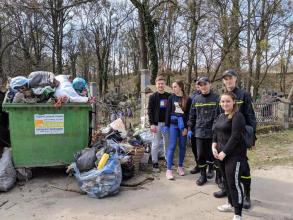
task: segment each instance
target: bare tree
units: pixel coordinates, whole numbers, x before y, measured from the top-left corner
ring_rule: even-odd
[[[151,83],[154,84],[158,71],[158,59],[156,43],[155,28],[156,22],[153,17],[152,12],[162,4],[167,3],[175,3],[171,0],[167,1],[161,1],[155,2],[154,6],[150,5],[150,0],[142,0],[142,2],[138,0],[130,0],[135,7],[137,8],[139,16],[141,35],[141,56],[142,60],[141,63],[143,64],[142,68],[146,68],[146,53],[145,42],[147,42],[148,48],[148,54],[150,59],[151,67]]]

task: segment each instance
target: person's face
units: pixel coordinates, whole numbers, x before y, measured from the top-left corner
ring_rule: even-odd
[[[194,83],[195,92],[196,91],[200,91],[200,85],[199,87],[198,83]]]
[[[207,94],[210,93],[211,85],[212,84],[208,83],[200,82],[199,84],[198,82],[200,92],[203,94]]]
[[[164,92],[165,88],[165,81],[163,80],[158,80],[156,83],[156,88],[158,92]]]
[[[232,91],[236,86],[236,83],[237,77],[233,76],[225,76],[225,78],[224,76],[222,80],[223,82],[223,83],[227,89],[228,91]]]
[[[225,112],[231,112],[233,110],[233,106],[235,102],[236,101],[233,101],[232,97],[231,97],[228,95],[222,95],[220,100],[220,104],[222,108]]]
[[[178,84],[177,84],[175,81],[172,85],[173,92],[177,95],[179,95],[181,92],[182,91]]]

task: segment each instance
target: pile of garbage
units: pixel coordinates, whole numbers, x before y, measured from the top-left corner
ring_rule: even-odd
[[[2,155],[0,158],[0,192],[6,192],[12,188],[15,184],[16,180],[16,171],[13,165],[11,149],[5,147]]]
[[[92,102],[93,98],[88,98],[88,89],[86,81],[82,78],[78,77],[73,80],[70,79],[70,76],[66,75],[61,75],[55,76],[52,72],[40,71],[37,71],[30,73],[28,77],[20,76],[15,77],[10,80],[7,96],[6,102],[15,103],[25,103],[29,104],[38,103],[55,103],[55,107],[60,107],[62,103],[72,102],[77,103],[83,103]]]
[[[150,140],[144,132],[139,132],[134,136],[130,136],[125,129],[123,121],[119,118],[107,126],[96,131],[93,136],[92,146],[81,151],[75,154],[75,160],[68,168],[67,172],[72,171],[80,187],[81,191],[87,193],[88,196],[96,198],[102,198],[107,196],[114,195],[119,192],[120,185],[123,180],[127,180],[133,177],[137,172],[142,163],[148,163],[150,154],[149,144]]]

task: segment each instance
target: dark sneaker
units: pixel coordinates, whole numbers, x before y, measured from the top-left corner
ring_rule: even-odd
[[[221,190],[217,192],[214,192],[213,194],[215,198],[222,198],[227,196],[227,194],[226,190],[222,190],[224,189]]]
[[[251,202],[250,197],[245,196],[243,202],[243,208],[246,209],[250,209],[251,205]]]
[[[220,189],[224,189],[224,187],[225,187],[223,182],[219,182],[221,183],[218,183],[218,188]]]
[[[200,172],[200,168],[197,166],[196,166],[191,170],[190,171],[191,174],[196,174]]]
[[[207,179],[212,179],[214,176],[214,170],[212,169],[208,169],[207,175]]]
[[[154,163],[153,166],[153,170],[152,168],[153,172],[157,173],[160,172],[159,165],[158,163]]]
[[[207,182],[207,178],[203,176],[201,176],[197,179],[196,183],[198,186],[202,186],[203,185]]]

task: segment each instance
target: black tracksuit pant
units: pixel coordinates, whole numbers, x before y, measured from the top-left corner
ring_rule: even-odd
[[[243,159],[235,157],[231,157],[233,158],[226,158],[218,164],[220,169],[223,174],[223,182],[227,190],[228,200],[230,204],[234,207],[234,211],[235,215],[242,215],[243,197],[243,190],[241,184],[241,176],[246,163]]]
[[[247,157],[243,164],[242,169],[241,181],[243,184],[246,197],[248,193],[249,196],[250,195],[249,192],[250,192],[251,184],[251,180],[250,167],[248,162],[248,158]]]
[[[243,185],[244,188],[245,196],[250,195],[251,184],[251,180],[250,167],[248,162],[248,158],[245,158],[247,159],[243,161],[241,165],[242,165],[241,174],[241,181]],[[221,176],[224,176],[224,172],[221,168],[221,161],[215,159],[214,164],[215,168],[219,173],[220,171]],[[223,179],[224,189],[227,189],[227,184],[226,186],[225,179],[224,181]]]
[[[191,139],[191,146],[192,150],[195,160],[195,161],[198,167],[198,162],[197,158],[198,160],[197,151],[196,142],[196,138],[193,136]]]
[[[212,139],[210,139],[196,138],[197,157],[199,159],[197,159],[199,167],[204,169],[206,168],[208,164],[206,163],[213,164],[214,159],[212,152]]]

